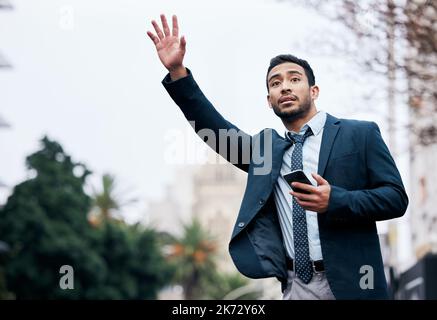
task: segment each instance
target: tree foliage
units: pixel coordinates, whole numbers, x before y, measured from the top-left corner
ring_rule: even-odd
[[[87,217],[92,203],[91,199],[84,191],[84,184],[90,172],[83,164],[73,162],[70,156],[64,152],[60,144],[45,137],[42,141],[42,149],[27,157],[26,163],[30,177],[15,187],[5,206],[0,211],[0,240],[8,244],[10,249],[6,257],[0,261],[7,288],[18,299],[146,299],[155,298],[160,287],[164,286],[171,276],[171,270],[166,263],[161,253],[156,234],[153,230],[144,230],[137,226],[129,226],[121,221],[108,221],[96,227],[90,224]],[[60,269],[64,265],[71,265],[74,271],[74,290],[62,290],[59,285]]]
[[[437,51],[437,1],[431,0],[370,0],[366,1],[338,0],[327,1],[317,0],[283,0],[315,9],[332,21],[339,22],[355,35],[354,43],[351,47],[348,37],[336,35],[330,47],[337,54],[342,53],[354,58],[359,66],[364,66],[367,71],[377,72],[392,80],[397,72],[407,81],[406,85],[395,87],[397,94],[406,94],[408,105],[416,118],[409,129],[417,136],[417,143],[424,146],[437,143],[437,126],[432,115],[437,112]],[[322,47],[320,43],[325,42],[329,34],[323,33],[323,37],[318,39],[319,45],[316,46],[318,50]]]
[[[176,269],[175,273],[174,282],[181,285],[184,291],[185,299],[189,300],[194,299],[222,299],[231,292],[239,288],[247,286],[249,281],[238,273],[224,273],[220,271],[217,265],[217,244],[215,240],[202,225],[198,219],[193,218],[190,222],[184,225],[183,232],[180,237],[172,238],[168,239],[168,260],[173,263]],[[237,297],[240,299],[256,299],[261,293],[257,290]]]

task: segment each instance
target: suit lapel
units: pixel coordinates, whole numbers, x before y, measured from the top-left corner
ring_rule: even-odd
[[[276,133],[273,138],[273,144],[272,149],[273,147],[272,160],[271,181],[273,186],[276,183],[282,164],[283,157],[285,150],[291,146],[292,145],[291,141],[288,140],[280,136]]]
[[[318,174],[323,176],[332,148],[334,142],[337,134],[340,127],[340,120],[333,116],[327,113],[327,116],[321,143],[320,153],[319,155]],[[291,146],[291,142],[274,132],[272,140],[273,144],[271,179],[273,184],[275,183],[278,177],[282,163],[283,157],[285,150]]]
[[[327,114],[326,122],[325,125],[322,138],[320,151],[319,155],[318,172],[319,175],[323,176],[332,148],[332,147],[340,126],[340,120],[334,117],[329,114]]]

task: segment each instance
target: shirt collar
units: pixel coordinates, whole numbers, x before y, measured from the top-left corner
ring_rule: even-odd
[[[310,127],[312,131],[314,136],[316,136],[320,133],[324,126],[327,118],[326,112],[322,111],[318,111],[307,123],[303,125],[298,134],[303,135],[306,131],[308,127]],[[296,132],[288,130],[286,130],[285,133],[285,137],[287,137],[288,133],[293,134],[291,135],[296,134]]]

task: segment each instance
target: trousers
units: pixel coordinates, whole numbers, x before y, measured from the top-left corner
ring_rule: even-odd
[[[325,272],[315,272],[311,280],[307,285],[301,279],[297,277],[294,271],[288,270],[287,286],[283,293],[283,300],[336,300],[330,288],[328,281],[327,281]]]

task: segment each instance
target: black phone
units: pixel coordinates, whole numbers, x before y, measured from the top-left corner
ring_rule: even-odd
[[[294,188],[290,185],[294,182],[298,182],[306,184],[312,185],[311,181],[308,178],[303,171],[303,170],[298,169],[300,170],[295,170],[287,174],[283,175],[284,178],[290,186],[294,191],[302,193],[310,193],[300,189]]]

